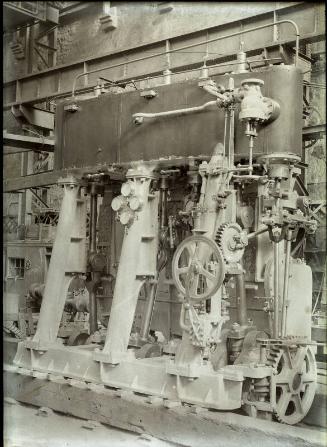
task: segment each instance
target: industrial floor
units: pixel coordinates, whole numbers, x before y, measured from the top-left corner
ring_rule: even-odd
[[[117,447],[170,447],[176,444],[170,443],[160,440],[148,435],[142,435],[95,423],[90,421],[86,421],[73,417],[52,412],[41,411],[36,407],[13,402],[8,404],[5,399],[4,406],[4,447]]]

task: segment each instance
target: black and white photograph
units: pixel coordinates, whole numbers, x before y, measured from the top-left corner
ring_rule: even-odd
[[[327,307],[326,284],[326,28],[325,2],[194,1],[184,2],[116,1],[3,1],[3,29],[3,446],[10,447],[327,447]]]

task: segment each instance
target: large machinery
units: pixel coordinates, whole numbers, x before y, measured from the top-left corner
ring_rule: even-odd
[[[274,65],[249,74],[241,69],[229,75],[208,76],[204,70],[200,79],[171,84],[169,78],[164,85],[131,92],[107,92],[90,99],[71,98],[57,106],[55,163],[57,169],[78,168],[83,175],[60,179],[64,193],[57,231],[44,290],[36,335],[20,343],[14,362],[19,373],[29,371],[47,380],[59,380],[62,376],[90,384],[94,383],[216,410],[244,410],[252,416],[277,419],[288,424],[296,424],[305,417],[314,399],[316,383],[315,343],[311,341],[312,280],[310,267],[296,255],[298,241],[316,230],[316,222],[310,215],[309,200],[302,192],[299,179],[305,166],[301,161],[302,95],[302,72],[294,65]],[[88,335],[73,346],[64,345],[59,333],[62,316],[67,305],[90,314]],[[67,294],[71,281],[83,278],[88,294],[71,298]],[[90,224],[88,242],[86,236],[86,195],[90,201]],[[106,210],[106,220],[97,215],[99,195]]]

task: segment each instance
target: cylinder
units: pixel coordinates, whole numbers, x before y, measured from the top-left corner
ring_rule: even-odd
[[[263,96],[274,100],[280,105],[280,112],[278,117],[274,121],[260,125],[257,127],[258,135],[254,142],[253,155],[254,159],[260,155],[278,152],[290,152],[302,156],[302,112],[303,106],[302,101],[303,95],[302,88],[302,75],[301,70],[292,65],[280,65],[278,66],[272,66],[265,74],[257,72],[255,76],[264,80],[264,84],[261,88]],[[248,143],[247,138],[244,133],[244,129],[245,124],[240,123],[237,115],[235,118],[239,123],[236,127],[235,144],[235,156],[239,159],[243,157],[248,157]],[[249,75],[243,74],[244,77]]]

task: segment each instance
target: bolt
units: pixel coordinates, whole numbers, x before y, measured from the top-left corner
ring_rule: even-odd
[[[139,125],[143,123],[144,119],[143,117],[135,117],[134,119],[134,123],[135,125]]]

